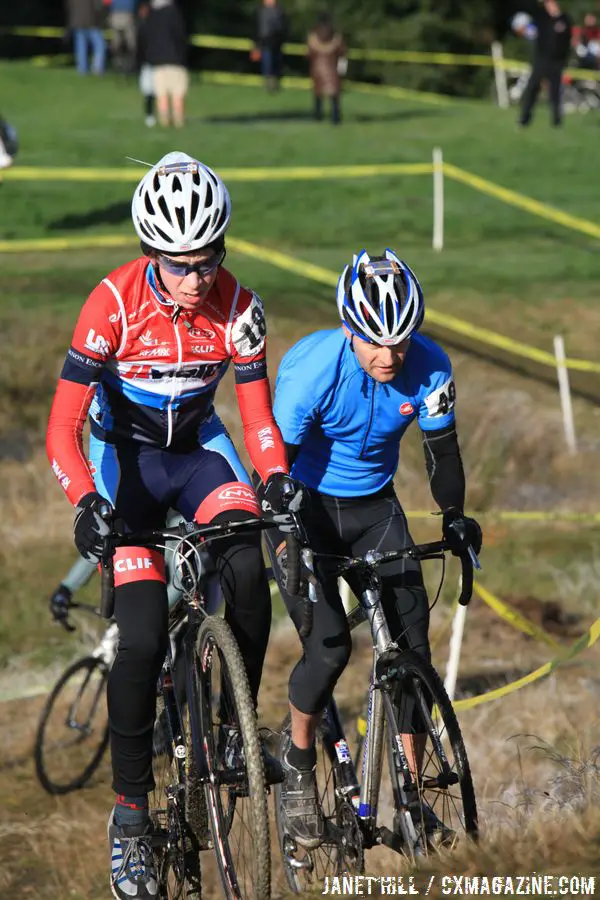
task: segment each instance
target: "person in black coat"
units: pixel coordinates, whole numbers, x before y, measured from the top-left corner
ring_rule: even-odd
[[[561,88],[563,71],[567,64],[571,48],[572,21],[569,15],[563,12],[557,0],[544,0],[531,12],[537,29],[537,39],[535,44],[532,69],[529,81],[523,95],[519,124],[524,127],[530,124],[543,79],[548,81],[553,126],[560,126],[562,119]]]

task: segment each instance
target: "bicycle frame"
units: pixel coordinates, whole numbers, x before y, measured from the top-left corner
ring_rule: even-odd
[[[348,614],[348,623],[351,630],[366,619],[370,627],[373,643],[373,653],[359,794],[351,799],[361,828],[365,849],[382,843],[397,851],[403,840],[387,828],[377,826],[377,808],[382,776],[386,712],[388,721],[393,721],[393,709],[386,683],[386,668],[390,669],[389,675],[396,673],[391,664],[403,652],[391,635],[381,603],[380,581],[375,569],[376,564],[404,556],[422,559],[438,558],[449,547],[441,541],[383,554],[368,553],[364,559],[348,560],[344,570],[354,569],[358,571],[363,589],[358,597],[360,606]],[[390,762],[397,769],[400,794],[398,805],[407,806],[407,793],[416,788],[400,733],[388,734]],[[335,755],[342,764],[337,748],[340,742],[347,744],[333,697],[326,711],[327,730],[333,747],[328,748],[331,759]],[[468,604],[472,588],[472,566],[479,564],[470,547],[468,552],[461,560],[463,575],[463,587],[459,601],[464,605]],[[344,759],[345,780],[349,783],[341,786],[341,792],[347,796],[355,793],[358,782],[356,771],[351,759]],[[449,765],[440,741],[438,748],[442,759]],[[408,827],[414,829],[411,821]]]

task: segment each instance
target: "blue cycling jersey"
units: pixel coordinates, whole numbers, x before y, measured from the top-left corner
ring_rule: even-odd
[[[454,422],[455,389],[450,361],[440,346],[420,334],[413,335],[402,368],[392,381],[385,384],[377,382],[362,369],[342,328],[313,333],[299,341],[283,358],[276,381],[274,413],[286,443],[301,446],[292,468],[292,474],[308,486],[328,495],[343,497],[365,496],[377,492],[392,479],[398,467],[400,442],[410,423],[416,418],[422,431],[432,431],[447,427]]]

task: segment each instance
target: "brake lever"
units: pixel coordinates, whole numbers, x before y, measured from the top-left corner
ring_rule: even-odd
[[[55,619],[54,621],[58,622],[65,630],[69,633],[76,631],[76,627],[69,622],[68,617],[61,619]]]
[[[470,544],[467,549],[467,552],[471,561],[472,565],[474,569],[480,571],[482,568],[481,564],[477,555],[473,549],[473,548]]]

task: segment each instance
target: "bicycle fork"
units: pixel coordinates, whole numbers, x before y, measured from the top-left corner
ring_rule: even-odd
[[[389,693],[390,687],[378,677],[378,663],[383,654],[398,652],[397,644],[392,640],[388,625],[379,603],[379,591],[371,586],[363,591],[362,605],[368,619],[373,639],[373,664],[370,682],[366,729],[363,753],[360,797],[358,814],[370,844],[383,843],[397,850],[403,839],[413,845],[418,839],[408,808],[408,792],[413,786],[413,780],[400,736],[392,726],[395,718]],[[383,760],[386,713],[388,722],[390,776],[396,809],[402,810],[401,838],[385,827],[377,828],[377,806],[381,783]]]

